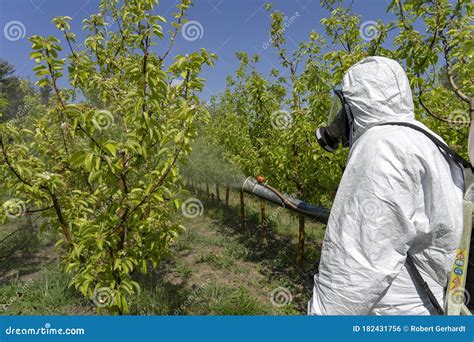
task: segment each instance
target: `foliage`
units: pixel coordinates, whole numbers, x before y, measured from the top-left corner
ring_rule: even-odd
[[[31,56],[37,63],[35,69],[39,87],[51,87],[54,95],[46,113],[36,117],[30,129],[8,122],[0,126],[1,176],[20,211],[40,212],[62,236],[58,243],[63,249],[63,260],[66,270],[72,274],[71,284],[89,299],[98,300],[97,289],[107,288],[109,296],[104,304],[112,313],[127,313],[129,297],[138,292],[140,286],[130,277],[136,270],[145,274],[150,266],[156,267],[182,228],[175,214],[180,205],[178,199],[181,189],[180,164],[189,152],[199,124],[207,120],[207,111],[200,104],[196,94],[203,88],[203,80],[199,75],[204,65],[212,65],[216,56],[203,49],[185,56],[177,55],[167,68],[164,64],[190,5],[190,0],[182,0],[178,5],[169,36],[170,45],[160,57],[152,52],[150,47],[164,40],[164,17],[153,14],[158,1],[101,1],[99,13],[83,21],[87,36],[82,44],[77,44],[74,33],[70,31],[70,16],[52,19],[69,47],[69,54],[65,56],[57,37],[31,36],[33,52]],[[58,82],[67,66],[71,89],[59,89]],[[9,211],[14,209],[11,202],[3,206],[8,209],[0,214],[3,221],[10,219]],[[117,30],[111,31],[103,20],[109,16],[116,22]],[[73,103],[79,97],[78,91],[87,101]],[[177,78],[183,81],[174,87],[170,85]]]
[[[22,82],[17,76],[14,76],[14,67],[5,60],[0,59],[0,121],[4,121],[18,117],[23,106],[23,99],[25,95],[23,91]],[[24,80],[23,83],[27,83]]]
[[[353,64],[366,56],[377,55],[385,56],[397,60],[405,67],[414,95],[417,118],[441,135],[455,149],[466,156],[467,148],[467,129],[474,112],[472,72],[473,36],[472,32],[473,6],[472,1],[460,0],[454,2],[446,0],[429,1],[415,0],[392,0],[386,9],[395,15],[395,20],[388,23],[362,23],[359,15],[352,13],[350,8],[343,6],[340,0],[321,1],[331,12],[331,16],[321,21],[331,42],[331,51],[324,56],[330,62],[334,77],[333,83],[338,84],[346,70]],[[392,31],[395,36],[393,40],[394,48],[390,50],[384,47],[389,43],[387,34]]]
[[[397,16],[398,35],[394,41],[397,46],[395,53],[397,58],[405,61],[407,72],[414,91],[419,115],[426,124],[443,136],[449,144],[465,155],[467,144],[467,129],[471,120],[474,116],[474,104],[472,74],[473,66],[474,39],[472,22],[474,5],[471,1],[459,0],[454,3],[446,0],[427,2],[410,0],[402,2],[393,0],[389,7]],[[424,26],[424,32],[416,29],[417,22],[422,22]]]

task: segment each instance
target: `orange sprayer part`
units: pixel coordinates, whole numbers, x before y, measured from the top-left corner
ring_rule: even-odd
[[[263,176],[257,176],[257,177],[256,179],[259,184],[262,184],[266,182],[266,178]]]

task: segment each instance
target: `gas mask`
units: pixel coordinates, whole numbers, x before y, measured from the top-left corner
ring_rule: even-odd
[[[342,90],[336,89],[334,92],[336,96],[334,97],[326,127],[321,127],[316,130],[317,141],[322,148],[329,152],[335,152],[341,143],[343,147],[347,147],[352,144],[353,122],[353,116],[351,110],[344,97]]]

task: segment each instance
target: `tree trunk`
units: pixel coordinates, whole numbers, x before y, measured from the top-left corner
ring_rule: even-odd
[[[242,189],[240,189],[240,214],[241,230],[244,231],[245,231],[245,208],[244,197],[244,193]]]
[[[26,216],[27,224],[27,225],[29,229],[33,229],[34,227],[33,221],[31,215],[32,214],[28,212],[24,215]]]
[[[225,202],[228,207],[229,204],[229,199],[230,189],[228,184],[226,184]]]
[[[209,185],[206,181],[206,192],[207,198],[208,200],[210,196]]]
[[[267,225],[268,223],[266,218],[265,207],[265,200],[261,199],[259,199],[260,204],[261,222],[261,241],[263,245],[266,245],[267,243]]]
[[[305,240],[305,220],[304,216],[300,215],[299,216],[299,229],[298,246],[296,259],[296,263],[298,267],[301,267],[303,263],[304,256]]]
[[[211,193],[211,200],[213,204],[215,202],[215,198],[214,193]]]
[[[219,184],[217,183],[216,183],[216,195],[217,201],[220,201]]]

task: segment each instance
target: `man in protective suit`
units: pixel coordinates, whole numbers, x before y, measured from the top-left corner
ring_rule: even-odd
[[[441,306],[444,305],[445,286],[460,241],[463,224],[462,188],[463,184],[461,169],[440,151],[436,145],[422,133],[412,128],[398,125],[379,125],[388,122],[410,123],[436,135],[415,119],[412,94],[406,74],[396,61],[381,57],[369,57],[352,66],[343,77],[342,96],[350,113],[349,141],[350,151],[347,164],[333,204],[323,244],[319,272],[314,277],[314,291],[308,306],[308,313],[316,315],[425,315],[437,314],[426,293],[417,281],[407,261],[409,255]]]

